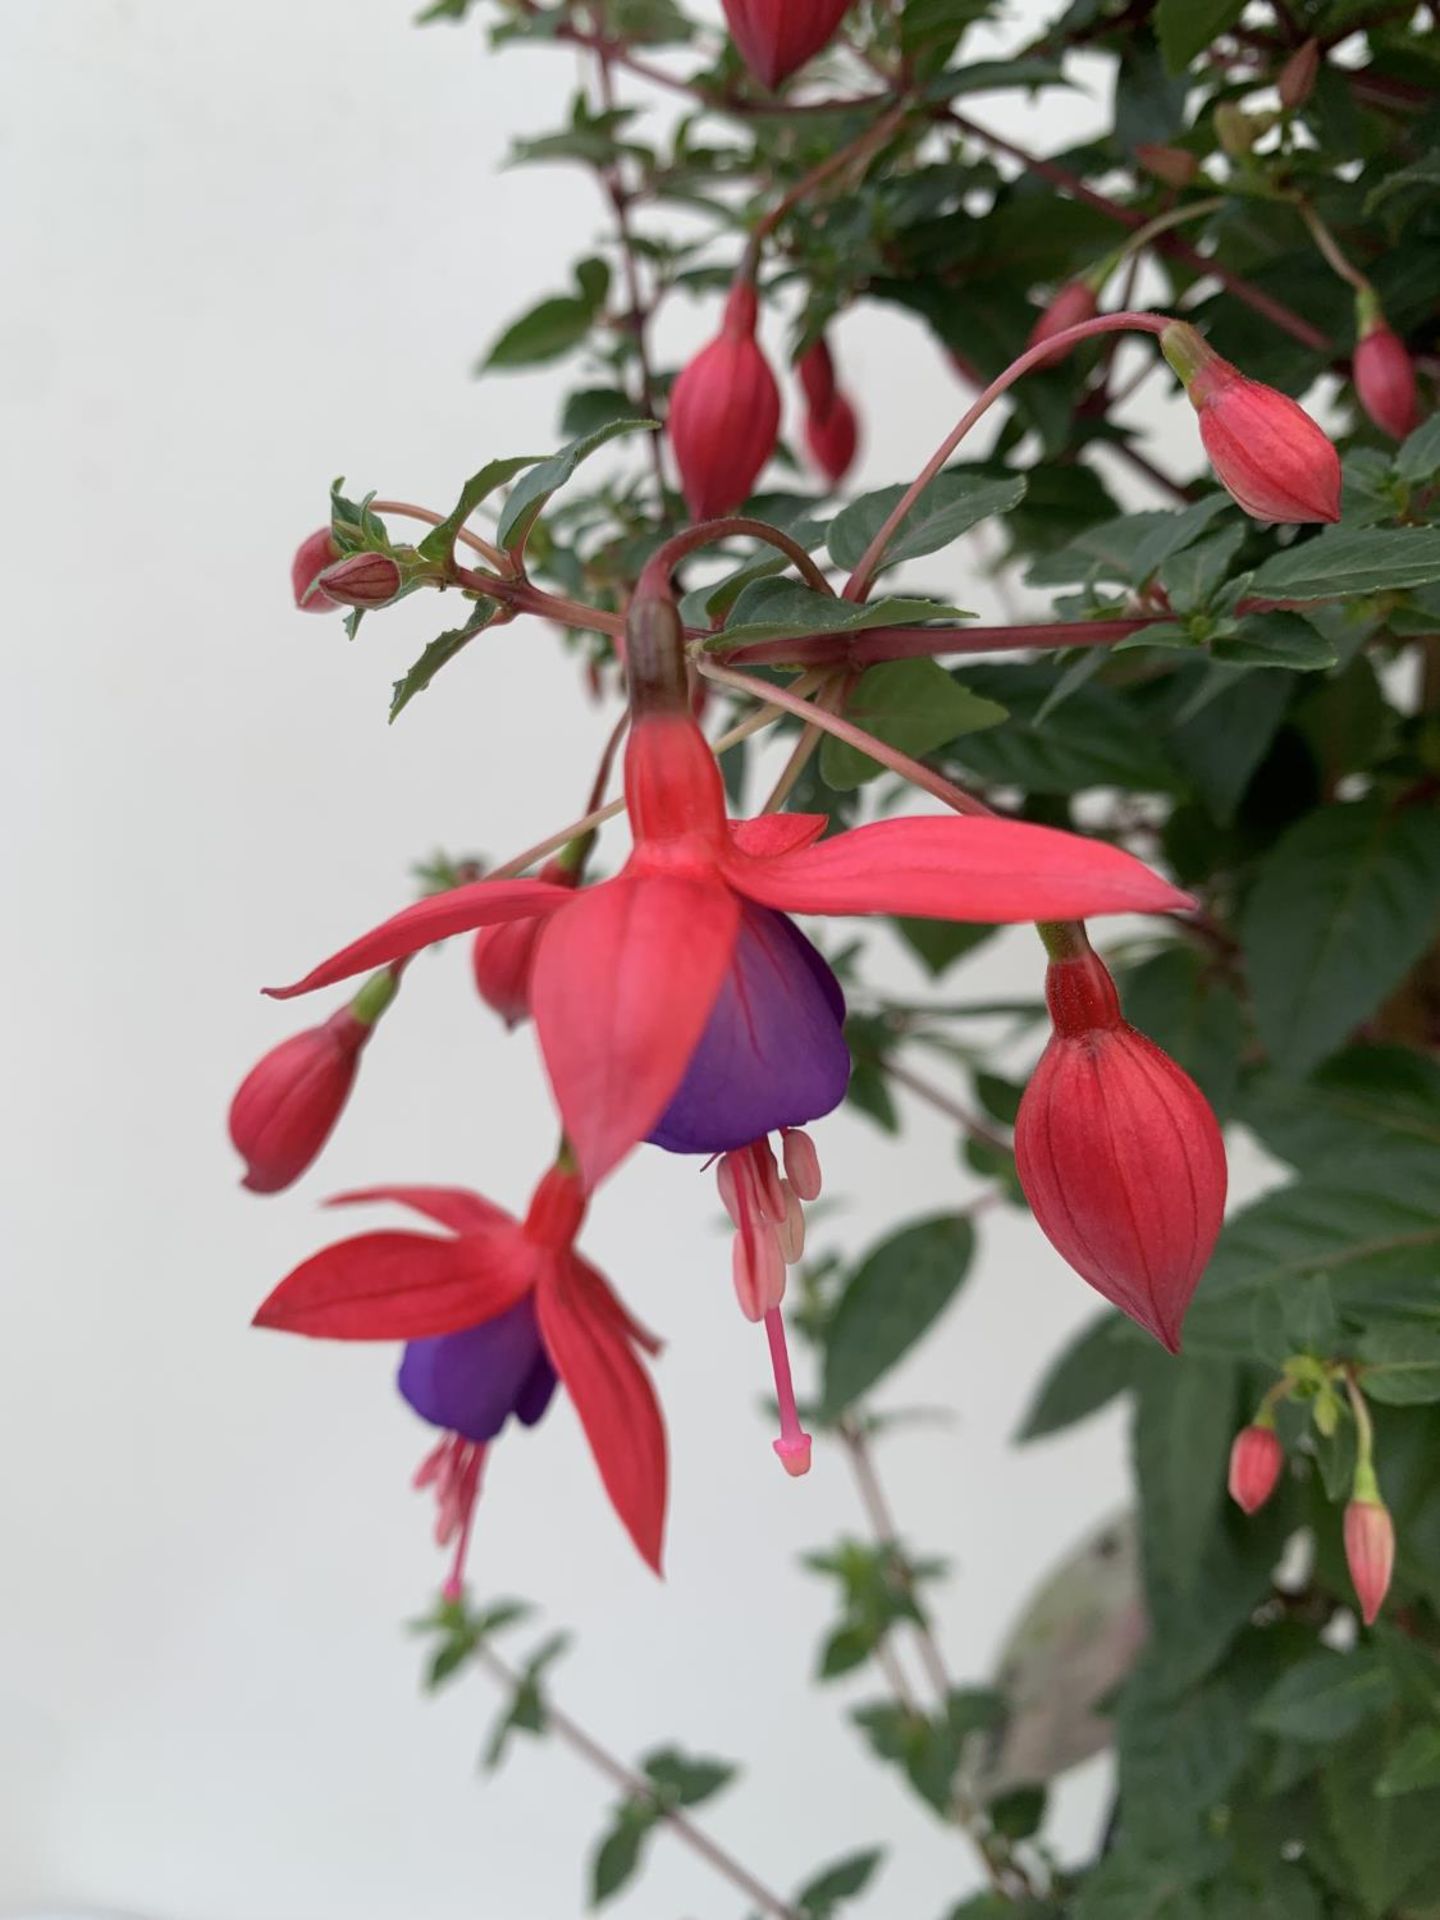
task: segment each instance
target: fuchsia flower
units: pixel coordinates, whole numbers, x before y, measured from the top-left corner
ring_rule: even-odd
[[[1160,336],[1162,349],[1198,413],[1201,438],[1218,478],[1240,506],[1258,520],[1286,523],[1336,522],[1340,514],[1341,474],[1338,452],[1323,431],[1296,402],[1278,391],[1246,377],[1212,350],[1191,326],[1172,321]]]
[[[1396,1545],[1393,1520],[1375,1488],[1372,1497],[1358,1495],[1347,1504],[1343,1520],[1343,1538],[1348,1566],[1365,1625],[1372,1625],[1382,1606],[1392,1579]]]
[[[1278,1483],[1284,1464],[1284,1451],[1273,1427],[1253,1423],[1240,1430],[1233,1443],[1229,1463],[1228,1489],[1231,1496],[1247,1515],[1255,1513],[1268,1502]]]
[[[778,386],[755,336],[758,308],[755,285],[744,279],[734,284],[727,302],[721,333],[689,362],[675,382],[670,398],[669,431],[689,508],[697,520],[730,512],[746,499],[776,446],[781,409]]]
[[[375,1023],[396,992],[397,975],[386,971],[322,1025],[292,1036],[267,1053],[250,1071],[235,1094],[228,1117],[231,1141],[248,1165],[242,1185],[255,1193],[274,1193],[292,1185],[317,1158],[345,1107],[356,1077],[360,1053],[373,1034]]]
[[[686,710],[637,716],[627,748],[626,787],[635,849],[618,876],[577,893],[541,880],[484,880],[417,902],[348,946],[275,997],[306,993],[460,933],[513,919],[542,919],[531,980],[532,1008],[552,1088],[586,1185],[592,1187],[651,1132],[688,1152],[739,1146],[768,1125],[795,1124],[807,1106],[843,1093],[833,994],[811,949],[784,918],[785,913],[910,915],[990,923],[1170,909],[1188,899],[1123,850],[1050,828],[997,818],[932,817],[882,820],[823,840],[824,816],[777,815],[731,824],[714,755]],[[703,1058],[712,1015],[736,1050],[731,1060],[717,1042],[711,1125],[685,1117],[687,1069]],[[791,1071],[807,1079],[800,1115],[787,1101]]]
[[[750,70],[766,86],[773,89],[817,54],[830,40],[852,0],[721,0],[732,38]]]
[[[832,357],[825,341],[821,338],[796,363],[807,405],[805,428],[806,443],[815,464],[832,486],[838,486],[853,464],[858,449],[859,429],[854,407],[838,387]]]
[[[410,1231],[374,1231],[331,1245],[299,1266],[273,1291],[254,1317],[257,1325],[331,1340],[407,1342],[398,1377],[400,1391],[419,1415],[448,1434],[423,1465],[418,1483],[437,1487],[441,1538],[458,1538],[457,1567],[446,1590],[455,1593],[486,1449],[512,1416],[529,1425],[541,1418],[559,1380],[576,1408],[611,1503],[647,1564],[660,1571],[667,1479],[665,1436],[658,1401],[636,1350],[656,1351],[655,1341],[631,1319],[602,1276],[574,1250],[587,1203],[578,1178],[561,1163],[546,1172],[521,1223],[478,1195],[459,1189],[400,1186],[346,1194],[335,1205],[387,1200],[410,1208],[446,1229],[445,1237]]]
[[[1357,299],[1357,323],[1358,339],[1352,362],[1352,373],[1357,396],[1369,419],[1392,439],[1404,440],[1419,423],[1419,402],[1415,366],[1402,340],[1388,324],[1373,293],[1362,293]]]
[[[1218,1237],[1228,1179],[1220,1126],[1195,1083],[1152,1042],[1122,1020],[1113,980],[1100,959],[1088,950],[1051,963],[1045,988],[1055,1030],[1020,1104],[1014,1139],[1019,1178],[1040,1227],[1065,1260],[1096,1290],[1175,1353],[1185,1311]]]
[[[1058,290],[1034,323],[1026,342],[1027,348],[1032,348],[1070,327],[1078,325],[1095,317],[1099,306],[1098,290],[1085,279],[1077,279],[1067,283]],[[1066,346],[1056,349],[1035,363],[1039,367],[1048,367],[1060,364],[1072,349]]]
[[[530,1016],[530,981],[536,945],[543,921],[528,918],[482,928],[476,937],[472,951],[472,967],[479,996],[513,1029]],[[572,888],[579,884],[579,874],[559,860],[549,860],[540,868],[539,880]]]
[[[305,539],[295,553],[291,567],[292,590],[296,606],[304,611],[322,613],[337,610],[340,603],[321,588],[315,586],[318,575],[340,558],[340,551],[334,540],[330,526],[317,530]]]

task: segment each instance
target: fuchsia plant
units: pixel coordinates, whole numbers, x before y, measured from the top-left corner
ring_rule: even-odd
[[[369,975],[349,1004],[270,1050],[236,1093],[230,1127],[252,1191],[288,1188],[321,1154],[411,956],[465,934],[479,998],[545,1072],[556,1120],[523,1221],[467,1190],[381,1185],[340,1199],[401,1204],[439,1230],[362,1232],[304,1259],[264,1300],[261,1327],[400,1347],[399,1393],[439,1435],[418,1471],[451,1561],[433,1617],[435,1679],[478,1664],[512,1696],[501,1731],[555,1732],[623,1791],[592,1876],[597,1903],[638,1872],[646,1834],[663,1825],[771,1920],[823,1920],[866,1889],[880,1855],[848,1855],[787,1900],[707,1836],[688,1813],[730,1774],[666,1747],[631,1772],[553,1704],[544,1647],[518,1672],[492,1645],[518,1609],[473,1600],[466,1565],[496,1440],[543,1417],[563,1385],[610,1502],[645,1563],[660,1571],[668,1490],[665,1430],[648,1362],[660,1348],[576,1247],[591,1199],[646,1152],[713,1166],[739,1309],[764,1335],[784,1472],[844,1460],[874,1535],[811,1561],[840,1591],[821,1677],[872,1668],[888,1692],[853,1716],[872,1752],[971,1844],[988,1887],[948,1920],[1423,1916],[1440,1900],[1440,1763],[1430,1722],[1440,1690],[1435,1256],[1440,1253],[1440,747],[1440,439],[1430,407],[1440,232],[1418,139],[1437,98],[1407,8],[1073,6],[1013,61],[979,60],[966,36],[987,7],[723,0],[727,39],[670,1],[442,0],[428,18],[489,11],[501,36],[579,51],[594,90],[533,154],[589,165],[613,223],[604,247],[492,348],[491,369],[587,353],[553,458],[510,458],[487,447],[451,511],[344,493],[293,557],[295,604],[366,625],[398,599],[440,591],[463,609],[396,684],[393,719],[466,649],[506,646],[512,623],[543,621],[581,651],[585,685],[620,689],[584,812],[500,865],[438,861],[423,894],[271,996],[284,1001]],[[1119,1531],[1065,1563],[1063,1644],[1048,1595],[991,1689],[956,1686],[926,1599],[936,1568],[900,1541],[877,1465],[873,1394],[964,1282],[987,1207],[1026,1204],[1053,1251],[1111,1308],[1053,1364],[1024,1437],[1055,1433],[1123,1394],[1133,1405],[1139,1567]],[[903,1101],[921,1100],[960,1136],[964,1203],[862,1250],[816,1246],[825,1131],[843,1104],[893,1134]],[[846,308],[898,304],[935,332],[935,445],[898,484],[844,499],[871,403],[842,347]],[[969,116],[971,91],[1057,84],[1080,52],[1114,64],[1116,123],[1091,149],[1047,159]],[[1095,1859],[1063,1867],[1040,1831],[1048,1780],[1107,1737],[1120,1758],[1117,1813]],[[1055,613],[980,626],[926,590],[979,523]],[[947,977],[998,928],[1030,924],[1008,1000],[885,985],[877,930]],[[1181,478],[1125,407],[1169,363],[1202,464]],[[1226,1221],[1225,1123],[1248,1129],[1288,1173]],[[684,290],[706,303],[699,347],[672,370],[657,359],[655,314]],[[628,85],[684,100],[672,149],[631,123]],[[1026,1703],[1076,1695],[1081,1716],[1036,1742]],[[1338,374],[1348,427],[1331,433],[1301,399]],[[763,798],[743,750],[768,736],[783,745]],[[671,198],[714,225],[683,244],[664,223]],[[581,466],[612,444],[616,468],[585,495]],[[688,1258],[710,1259],[704,1199]],[[1365,160],[1336,157],[1357,115]],[[945,356],[975,395],[958,411]],[[1000,409],[984,458],[966,442]],[[1125,512],[1116,473],[1148,493]]]

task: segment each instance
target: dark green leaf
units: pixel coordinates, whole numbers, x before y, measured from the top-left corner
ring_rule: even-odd
[[[420,656],[403,677],[394,683],[389,714],[391,724],[416,695],[428,689],[437,673],[464,649],[471,639],[488,625],[500,611],[499,604],[481,598],[476,601],[464,626],[443,633],[427,645]]]
[[[633,1879],[639,1868],[644,1841],[658,1816],[642,1803],[628,1802],[620,1809],[614,1825],[597,1850],[592,1867],[590,1905],[596,1908],[620,1891]]]
[[[958,960],[973,951],[999,931],[998,927],[968,923],[899,917],[894,920],[895,928],[918,957],[932,977],[940,977]]]
[[[1244,10],[1245,0],[1160,0],[1155,17],[1158,37],[1167,68],[1172,73],[1180,73],[1221,34],[1235,25]]]
[[[1377,1797],[1390,1798],[1416,1791],[1440,1788],[1440,1725],[1414,1727],[1390,1756],[1375,1786]]]
[[[658,1795],[665,1804],[688,1808],[703,1803],[719,1792],[736,1777],[737,1767],[714,1759],[690,1757],[673,1748],[664,1748],[645,1756],[641,1763],[645,1773],[655,1785]]]
[[[826,1335],[823,1404],[833,1418],[868,1392],[934,1324],[965,1279],[974,1249],[974,1232],[968,1220],[961,1215],[944,1215],[909,1226],[871,1250],[848,1282]]]
[[[1395,468],[1402,478],[1411,482],[1427,480],[1440,471],[1440,413],[1435,413],[1412,432],[1403,443],[1395,456]]]
[[[1326,670],[1338,662],[1336,645],[1300,615],[1282,611],[1243,616],[1233,634],[1214,641],[1211,650],[1214,658],[1230,664],[1287,668],[1292,671]]]
[[[536,520],[551,496],[568,482],[579,465],[602,446],[619,436],[639,432],[658,431],[656,423],[640,419],[613,420],[575,441],[554,455],[531,468],[510,492],[500,519],[497,532],[498,543],[509,551],[522,546]]]
[[[1252,578],[1251,591],[1258,597],[1291,600],[1314,600],[1415,587],[1440,581],[1440,529],[1336,529],[1299,544],[1265,562]]]
[[[1052,1363],[1033,1398],[1016,1437],[1021,1443],[1062,1431],[1098,1411],[1135,1382],[1144,1357],[1126,1321],[1109,1310],[1086,1327]]]
[[[519,456],[491,461],[465,483],[456,506],[445,520],[432,529],[418,545],[417,551],[423,558],[447,562],[453,553],[457,533],[479,504],[492,492],[527,467],[537,464],[544,456]]]
[[[1322,809],[1294,825],[1265,859],[1242,918],[1241,929],[1258,1026],[1276,1067],[1291,1076],[1302,1075],[1336,1048],[1395,986],[1433,938],[1440,915],[1440,815],[1419,809],[1394,811],[1375,798]]]
[[[586,298],[564,295],[546,298],[510,325],[493,344],[476,370],[520,368],[548,363],[572,351],[587,340],[595,312]]]
[[[1358,1356],[1364,1367],[1362,1383],[1367,1398],[1390,1405],[1422,1404],[1440,1401],[1440,1324],[1406,1320],[1389,1320],[1370,1326],[1359,1341]]]
[[[1239,1115],[1272,1152],[1297,1167],[1308,1170],[1394,1143],[1421,1142],[1440,1149],[1440,1067],[1407,1048],[1361,1046],[1336,1055],[1306,1081],[1294,1081],[1268,1070],[1253,1076],[1245,1088]]]
[[[1228,1118],[1235,1101],[1245,1026],[1240,1004],[1228,980],[1193,946],[1172,945],[1119,977],[1126,1018],[1153,1040],[1197,1081],[1222,1121]]]
[[[931,659],[891,662],[871,668],[862,675],[846,705],[846,718],[911,757],[922,757],[969,732],[996,725],[1007,717],[1003,706],[970,693]],[[826,735],[820,753],[820,772],[831,789],[850,790],[884,771],[880,763],[848,742]]]
[[[1039,716],[1060,675],[1051,665],[968,665],[962,677],[969,690],[1010,710],[1005,726],[961,738],[945,757],[947,761],[988,784],[1012,784],[1029,793],[1075,793],[1090,787],[1119,786],[1145,791],[1174,791],[1178,778],[1155,736],[1155,730],[1124,698],[1094,682],[1081,688],[1042,720]]]
[[[885,1856],[880,1848],[856,1853],[836,1862],[807,1883],[795,1897],[795,1907],[810,1920],[829,1920],[841,1905],[865,1891]]]
[[[1011,511],[1024,498],[1025,482],[1021,475],[1003,479],[954,468],[937,476],[898,528],[886,550],[886,566],[941,550],[986,518]],[[837,566],[852,571],[907,489],[900,484],[858,497],[831,522],[827,538],[830,555]]]
[[[957,610],[920,598],[889,598],[861,604],[826,595],[791,579],[763,579],[746,586],[733,607],[722,636],[709,643],[713,650],[724,652],[739,646],[770,640],[859,631],[872,626],[918,625],[958,616]]]
[[[1347,1654],[1323,1650],[1287,1670],[1262,1699],[1253,1714],[1254,1724],[1264,1732],[1301,1741],[1328,1743],[1342,1738],[1394,1702],[1394,1685],[1382,1661],[1372,1651],[1362,1648]]]

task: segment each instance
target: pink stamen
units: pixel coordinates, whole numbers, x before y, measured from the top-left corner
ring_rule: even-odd
[[[812,1140],[803,1130],[785,1128],[782,1132],[782,1149],[786,1176],[799,1199],[804,1202],[811,1202],[818,1198],[822,1190],[822,1175],[817,1151]]]
[[[790,1128],[781,1133],[786,1174],[783,1178],[767,1137],[721,1155],[717,1176],[721,1198],[736,1230],[732,1266],[737,1298],[746,1317],[756,1321],[780,1305],[786,1285],[786,1268],[803,1258],[806,1230],[801,1202],[818,1196],[822,1184],[817,1153],[808,1135]]]
[[[764,1316],[779,1409],[780,1435],[773,1443],[773,1448],[788,1475],[800,1478],[809,1472],[812,1460],[812,1438],[801,1426],[796,1402],[786,1335],[782,1316],[778,1307],[771,1307]]]
[[[486,1444],[471,1442],[454,1433],[447,1435],[424,1460],[412,1480],[416,1489],[433,1488],[436,1502],[435,1540],[441,1547],[456,1542],[451,1569],[442,1586],[442,1598],[451,1605],[459,1601],[464,1592],[464,1574],[487,1452]]]

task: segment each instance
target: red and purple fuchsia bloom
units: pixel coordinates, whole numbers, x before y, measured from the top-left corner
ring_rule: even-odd
[[[795,1415],[779,1311],[786,1257],[798,1257],[801,1201],[819,1192],[818,1160],[799,1128],[840,1103],[849,1073],[842,998],[828,966],[787,915],[897,914],[992,923],[1170,910],[1188,898],[1123,850],[1050,828],[1000,818],[944,817],[884,820],[825,838],[826,817],[779,814],[729,821],[717,761],[690,712],[680,621],[672,598],[639,595],[631,614],[627,652],[634,716],[624,773],[634,851],[615,878],[577,891],[535,879],[482,880],[418,902],[344,948],[276,998],[310,992],[462,932],[513,921],[538,922],[528,1000],[559,1113],[585,1190],[593,1190],[641,1141],[720,1160],[721,1191],[736,1227],[735,1279],[743,1310],[766,1323],[782,1406],[781,1460],[801,1472],[809,1450]],[[769,1141],[778,1132],[786,1174],[782,1180]]]
[[[273,1291],[254,1317],[260,1326],[333,1340],[406,1342],[398,1378],[399,1391],[416,1412],[445,1435],[422,1465],[416,1483],[436,1489],[439,1541],[456,1545],[446,1598],[458,1598],[486,1452],[512,1416],[526,1426],[539,1421],[561,1382],[575,1405],[610,1501],[646,1563],[660,1570],[667,1480],[664,1426],[654,1391],[636,1350],[656,1351],[655,1340],[628,1315],[602,1276],[574,1250],[587,1202],[579,1180],[562,1158],[540,1181],[523,1222],[470,1191],[430,1187],[386,1187],[343,1195],[332,1205],[387,1201],[407,1207],[446,1229],[445,1237],[411,1231],[374,1231],[333,1244],[299,1266]]]

